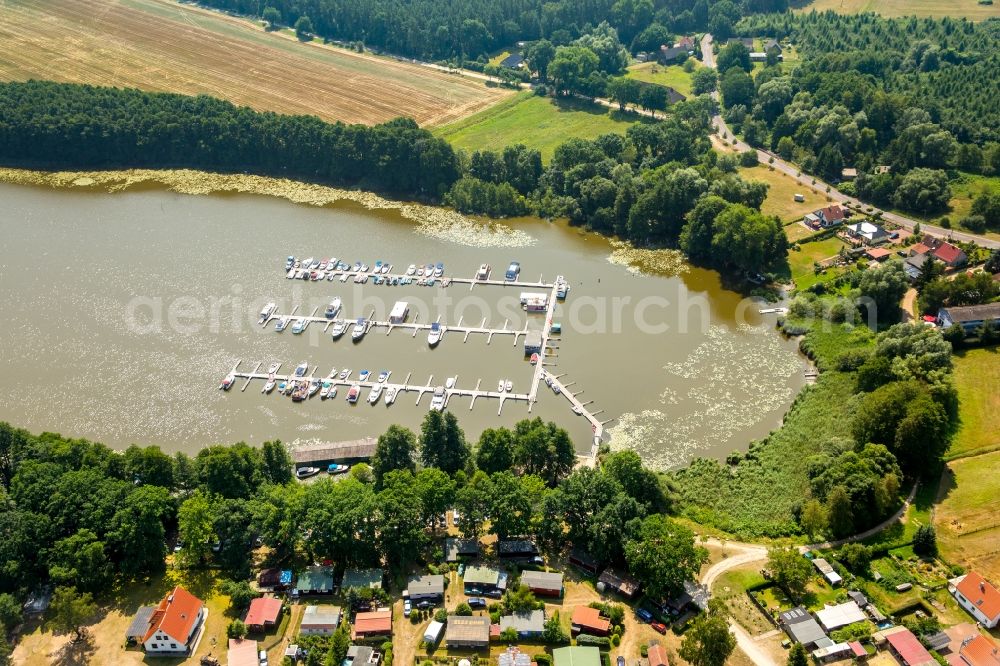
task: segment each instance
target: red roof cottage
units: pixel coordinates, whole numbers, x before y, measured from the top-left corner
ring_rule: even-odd
[[[203,625],[207,612],[202,601],[183,588],[178,586],[162,600],[151,615],[148,628],[141,643],[148,654],[188,654],[193,647]]]
[[[245,618],[244,622],[250,632],[263,632],[268,628],[277,625],[281,616],[282,604],[281,600],[273,597],[260,597],[252,600]]]
[[[949,663],[955,666],[1000,666],[1000,647],[989,638],[981,634],[976,635],[962,641],[958,654],[949,656]]]
[[[949,590],[963,608],[971,614],[975,619],[986,627],[991,629],[996,627],[1000,621],[1000,592],[979,574],[974,571],[949,581]]]
[[[952,268],[964,265],[967,261],[967,255],[959,248],[947,242],[941,242],[932,252],[933,256],[947,265]]]
[[[903,666],[936,666],[937,662],[933,657],[923,646],[913,633],[908,630],[904,630],[885,636],[891,650]]]
[[[571,628],[574,634],[578,633],[582,633],[599,636],[606,636],[610,631],[611,624],[609,620],[601,616],[599,610],[588,606],[577,606],[574,610],[571,620]]]

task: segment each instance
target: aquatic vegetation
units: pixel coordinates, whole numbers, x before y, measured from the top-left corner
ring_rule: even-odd
[[[679,275],[689,270],[689,264],[681,251],[665,249],[647,249],[637,248],[626,242],[612,238],[610,242],[612,251],[607,260],[613,264],[623,266],[632,273],[641,274],[652,274],[664,276],[674,276]]]

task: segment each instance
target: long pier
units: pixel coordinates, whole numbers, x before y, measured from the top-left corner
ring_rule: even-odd
[[[363,275],[366,281],[379,277],[388,280],[394,279],[398,280],[405,279],[413,281],[406,285],[390,285],[394,286],[436,286],[447,287],[453,284],[468,284],[471,291],[478,285],[523,288],[548,289],[555,287],[555,283],[545,282],[541,273],[537,281],[511,280],[504,279],[500,280],[490,278],[482,279],[475,277],[457,277],[445,276],[433,278],[433,284],[421,284],[431,279],[427,277],[419,277],[402,273],[376,273],[372,271],[356,271],[352,269],[346,270],[323,271],[325,277],[316,280],[292,277],[287,279],[296,279],[306,282],[340,281],[345,282]],[[343,280],[343,276],[347,276],[348,280]],[[289,271],[285,271],[287,278]]]

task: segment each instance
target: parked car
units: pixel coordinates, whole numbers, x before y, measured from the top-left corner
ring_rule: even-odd
[[[502,598],[503,594],[499,589],[492,589],[484,592],[484,595],[488,597],[497,599]]]
[[[468,605],[472,608],[484,608],[487,606],[487,602],[485,598],[479,597],[470,597],[467,601]]]
[[[404,616],[409,617],[412,611],[412,607],[410,599],[405,599],[403,608]]]
[[[637,616],[644,622],[649,623],[653,621],[653,616],[651,612],[643,608],[640,608],[635,611]]]
[[[432,601],[424,600],[417,603],[417,608],[421,610],[428,610],[434,607],[435,605]]]
[[[654,630],[661,634],[666,634],[667,628],[663,623],[658,622],[654,622],[650,625]]]
[[[264,650],[260,650],[258,655],[259,661],[259,666],[268,666],[268,661],[267,652]]]
[[[623,656],[619,655],[617,658],[616,663],[617,666],[625,666],[625,659]]]

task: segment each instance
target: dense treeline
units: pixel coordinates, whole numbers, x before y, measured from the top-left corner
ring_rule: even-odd
[[[178,166],[226,171],[245,171],[264,175],[367,188],[403,195],[438,199],[458,177],[458,162],[451,147],[408,119],[397,119],[375,127],[326,123],[312,116],[294,116],[260,112],[206,96],[195,97],[121,89],[33,81],[0,84],[0,156],[5,162],[61,168],[160,167]]]
[[[661,514],[670,507],[670,489],[630,451],[607,455],[599,468],[575,469],[574,447],[565,431],[538,418],[483,432],[477,446],[469,445],[453,413],[430,412],[418,433],[393,425],[379,438],[372,464],[355,464],[347,478],[302,484],[292,480],[290,456],[281,442],[267,442],[259,449],[242,444],[207,447],[193,457],[180,453],[170,457],[156,447],[131,447],[121,454],[99,444],[48,433],[37,436],[0,422],[0,609],[46,582],[99,593],[115,582],[137,579],[164,570],[168,536],[176,532],[181,545],[175,561],[185,567],[218,566],[236,580],[248,577],[255,543],[270,548],[272,563],[303,556],[306,561],[332,560],[338,567],[383,567],[399,573],[415,563],[440,560],[439,531],[441,516],[453,507],[461,514],[461,530],[467,538],[491,534],[500,538],[534,536],[545,553],[556,555],[571,544],[590,549],[598,559],[629,567],[655,594],[672,595],[697,571],[705,556],[690,532]]]
[[[448,3],[429,0],[360,0],[352,2],[337,2],[333,0],[202,0],[204,5],[257,17],[276,15],[281,22],[291,27],[306,15],[313,31],[323,37],[355,42],[409,56],[437,60],[459,57],[474,59],[519,41],[550,40],[557,45],[566,45],[603,21],[608,21],[632,48],[656,49],[673,34],[707,29],[724,37],[731,34],[733,25],[745,12],[784,11],[788,5],[787,0],[559,0],[510,0],[500,3],[483,0],[454,0]]]
[[[774,62],[751,77],[749,55],[741,44],[728,45],[719,53],[720,85],[727,120],[751,145],[766,147],[828,181],[839,182],[846,166],[858,170],[857,182],[845,184],[841,190],[881,205],[928,213],[944,212],[952,195],[950,184],[954,169],[990,175],[1000,173],[1000,113],[991,101],[1000,95],[1000,26],[995,22],[974,23],[950,19],[885,19],[874,15],[844,16],[830,12],[821,14],[752,16],[743,20],[737,28],[750,34],[790,39],[804,60],[790,72]]]

